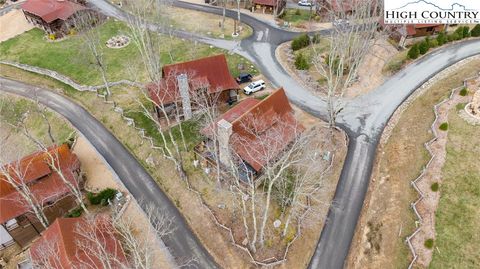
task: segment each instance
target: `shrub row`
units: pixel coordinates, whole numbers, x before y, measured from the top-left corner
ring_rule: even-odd
[[[116,194],[117,192],[117,190],[109,188],[102,190],[101,192],[96,194],[91,192],[89,192],[87,193],[87,197],[89,201],[92,205],[98,205],[100,204],[104,206],[108,204],[108,200],[112,200]]]
[[[435,39],[431,39],[428,37],[423,41],[415,44],[409,49],[408,54],[409,59],[415,59],[422,55],[427,53],[429,49],[434,47],[441,46],[449,42],[460,40],[472,36],[476,37],[480,36],[480,25],[476,25],[471,32],[469,26],[458,27],[454,33],[448,34],[444,32],[440,32]]]
[[[471,36],[474,37],[480,37],[480,24],[478,24],[472,29],[471,34]]]

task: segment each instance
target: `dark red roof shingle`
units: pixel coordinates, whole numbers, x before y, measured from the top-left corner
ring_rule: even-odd
[[[248,98],[218,118],[216,122],[223,119],[231,123],[233,132],[231,138],[230,143],[233,150],[239,157],[250,165],[257,172],[261,170],[267,162],[274,158],[290,144],[305,128],[294,118],[293,111],[282,87],[261,101],[252,98]],[[210,138],[211,136],[212,127],[207,127],[200,132]]]
[[[86,9],[86,7],[70,1],[66,0],[28,0],[20,6],[21,8],[26,11],[42,18],[45,22],[49,23],[54,21],[57,19],[66,20],[78,11]]]
[[[85,238],[84,233],[89,232],[95,233],[96,237],[101,239],[103,246],[100,250],[105,250],[110,259],[109,264],[116,268],[126,268],[127,261],[120,243],[115,237],[114,229],[107,216],[100,215],[95,217],[94,223],[89,223],[83,218],[59,218],[43,232],[41,238],[33,243],[30,249],[30,252],[33,263],[40,265],[43,261],[48,260],[48,268],[53,267],[53,269],[88,268],[103,268],[103,265],[97,256],[95,251],[99,251],[99,247],[89,239]],[[96,227],[89,227],[84,230],[80,229],[82,225],[93,225]],[[54,251],[45,251],[45,249],[49,249]]]
[[[36,152],[18,161],[7,164],[4,166],[15,181],[19,182],[20,176],[29,186],[31,191],[38,201],[49,202],[63,196],[69,192],[69,189],[57,173],[53,172],[48,164],[47,158],[47,154],[43,152]],[[31,211],[24,199],[7,180],[4,174],[0,174],[0,223],[4,223],[9,220]],[[57,147],[52,147],[48,150],[54,157],[66,179],[75,184],[77,183],[72,172],[80,167],[79,161],[76,155],[72,153],[68,145],[64,144]]]
[[[186,74],[190,85],[190,90],[196,90],[202,87],[207,87],[211,93],[221,92],[225,90],[234,89],[238,89],[239,86],[229,71],[225,55],[221,54],[220,55],[212,56],[177,64],[165,65],[162,70],[163,76],[162,80],[158,83],[151,83],[147,85],[147,89],[149,92],[151,98],[157,105],[162,104],[168,104],[179,100],[180,96],[177,84],[177,76],[181,74]]]

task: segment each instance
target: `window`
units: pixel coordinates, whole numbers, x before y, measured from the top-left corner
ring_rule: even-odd
[[[12,219],[6,222],[5,227],[6,225],[7,230],[9,230],[9,231],[14,229],[19,226],[16,219],[14,219],[16,218]]]

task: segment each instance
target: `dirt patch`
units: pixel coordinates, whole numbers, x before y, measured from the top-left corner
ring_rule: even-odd
[[[15,9],[0,17],[0,42],[2,42],[23,33],[33,28],[34,26],[28,23],[22,11],[17,9]]]
[[[378,151],[370,185],[347,262],[347,268],[406,268],[411,260],[410,252],[404,240],[416,229],[415,216],[409,205],[418,198],[416,193],[409,183],[418,176],[430,157],[423,144],[431,139],[430,125],[434,120],[433,106],[449,95],[450,90],[460,86],[465,78],[470,77],[476,74],[480,65],[480,60],[476,59],[471,61],[451,72],[446,77],[432,83],[423,90],[421,95],[417,95],[412,99],[392,118],[393,126],[387,126]],[[366,236],[369,232],[368,222],[380,228],[375,232],[381,234],[380,247],[378,251],[371,249],[378,237]]]
[[[352,98],[366,93],[380,86],[385,81],[386,77],[382,72],[389,59],[398,53],[397,49],[385,39],[381,38],[371,48],[369,53],[360,65],[358,72],[358,80],[348,88],[346,89],[345,96]]]

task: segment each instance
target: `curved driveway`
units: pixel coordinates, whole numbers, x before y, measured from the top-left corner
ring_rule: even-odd
[[[158,185],[143,167],[125,147],[99,122],[82,107],[65,97],[46,89],[38,88],[34,86],[0,77],[0,90],[33,99],[37,98],[39,102],[62,115],[80,132],[84,135],[109,164],[122,181],[126,187],[137,201],[144,201],[148,204],[138,202],[145,211],[151,203],[163,213],[165,217],[172,219],[175,226],[175,231],[162,239],[169,250],[180,263],[193,258],[195,259],[189,267],[194,268],[216,268],[217,266],[202,245],[191,231],[183,217],[172,203],[160,189]]]
[[[350,139],[348,153],[328,216],[309,268],[333,269],[342,268],[346,259],[367,190],[379,138],[388,120],[401,103],[423,83],[445,68],[463,59],[480,53],[480,39],[458,43],[438,50],[417,61],[395,75],[374,91],[349,101],[337,120],[338,125],[346,131]],[[276,86],[284,87],[291,101],[318,117],[325,119],[327,114],[325,102],[321,99],[312,95],[292,79],[281,66],[275,57],[275,50],[278,45],[292,38],[299,33],[289,32],[278,28],[242,13],[242,21],[252,26],[254,32],[252,36],[241,41],[228,41],[208,38],[175,30],[169,32],[180,37],[193,39],[238,53],[253,61],[265,76]],[[191,235],[182,218],[174,207],[162,193],[144,170],[140,177],[146,182],[150,193],[153,188],[159,198],[152,197],[152,201],[160,200],[159,204],[168,205],[170,211],[180,222],[181,229],[189,232],[187,236],[166,243],[175,245],[174,256],[190,247],[194,248],[201,259],[200,268],[214,267],[205,251]],[[89,1],[106,14],[125,21],[127,14],[102,0]],[[177,1],[173,1],[175,6],[217,14],[221,14],[221,9],[213,7]],[[136,161],[126,157],[118,165],[127,166],[134,171],[143,170]],[[105,142],[98,145],[102,154],[111,154]],[[165,29],[152,24],[148,24],[149,29],[166,33]],[[130,185],[141,195],[140,189],[145,190],[141,183]],[[227,17],[236,18],[236,12],[227,10]],[[116,160],[115,156],[124,156],[117,154],[105,158],[108,162]],[[74,118],[71,110],[67,116]],[[115,138],[114,144],[119,143]],[[79,121],[77,125],[84,125]]]

